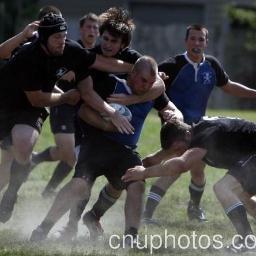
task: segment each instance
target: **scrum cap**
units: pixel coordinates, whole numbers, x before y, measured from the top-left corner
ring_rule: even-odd
[[[42,19],[39,24],[38,32],[39,36],[39,40],[44,44],[47,44],[48,37],[55,33],[67,31],[67,24],[65,20],[62,16],[51,13],[46,15],[42,18]]]

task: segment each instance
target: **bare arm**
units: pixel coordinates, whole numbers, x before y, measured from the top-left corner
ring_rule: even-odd
[[[161,149],[157,151],[156,152],[151,154],[147,156],[142,160],[143,164],[144,167],[148,167],[159,164],[163,161],[167,159],[169,159],[173,156],[173,152],[163,149]]]
[[[125,174],[122,178],[123,181],[128,182],[134,180],[143,180],[147,178],[153,177],[168,176],[173,176],[180,175],[180,174],[189,170],[199,161],[203,158],[206,153],[206,149],[197,148],[193,148],[188,150],[180,157],[175,157],[160,164],[145,168],[142,166],[137,166],[133,168],[128,169]]]
[[[81,119],[87,123],[99,129],[106,131],[112,132],[116,132],[118,131],[116,127],[113,125],[111,121],[107,120],[104,119],[100,114],[89,106],[85,104],[82,104],[79,110],[78,114]]]
[[[26,26],[23,31],[11,38],[0,44],[0,59],[3,59],[10,58],[12,51],[16,48],[21,44],[27,41],[28,38],[32,37],[33,33],[38,27],[39,22],[38,21],[34,21]]]
[[[234,96],[248,98],[256,98],[256,90],[250,88],[246,86],[239,83],[228,80],[228,83],[222,87],[221,87],[225,93],[227,93]]]
[[[169,101],[167,106],[159,112],[160,114],[166,122],[169,122],[174,121],[178,119],[178,120],[183,121],[183,116],[180,110],[170,101]]]
[[[165,86],[163,80],[159,77],[161,76],[157,76],[157,78],[151,89],[145,93],[141,95],[137,95],[133,94],[132,95],[118,94],[113,94],[108,97],[107,101],[111,103],[116,103],[124,105],[130,105],[139,103],[144,102],[155,99],[162,94],[165,90]]]
[[[133,66],[134,65],[124,62],[124,61],[113,58],[108,58],[98,54],[97,53],[95,62],[91,65],[91,68],[94,68],[103,71],[111,73],[129,73],[131,70]]]
[[[92,108],[98,112],[99,113],[103,113],[110,118],[111,121],[118,130],[119,132],[128,134],[132,134],[134,129],[133,127],[127,119],[119,114],[117,111],[106,102],[94,91],[93,86],[93,82],[91,77],[88,77],[79,82],[78,87],[80,91],[82,99]]]
[[[64,93],[53,93],[55,92],[50,93],[39,91],[25,91],[25,93],[32,106],[39,107],[53,106],[63,104],[65,103],[73,105],[77,104],[80,98],[80,95],[77,89],[72,89]]]

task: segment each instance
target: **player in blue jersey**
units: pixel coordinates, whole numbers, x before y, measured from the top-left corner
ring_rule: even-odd
[[[203,115],[205,115],[208,99],[214,87],[218,87],[228,94],[241,97],[256,98],[256,91],[236,82],[230,80],[228,76],[217,59],[204,53],[208,43],[208,30],[204,27],[200,25],[192,25],[187,28],[185,40],[186,48],[186,52],[166,60],[159,65],[159,71],[164,71],[169,78],[165,81],[166,89],[166,93],[170,99],[182,113],[184,117],[184,121],[188,124],[197,123]],[[199,221],[205,221],[206,219],[204,212],[200,207],[200,203],[205,185],[205,180],[204,171],[205,165],[202,161],[198,161],[198,164],[191,169],[191,182],[189,186],[190,198],[187,211],[189,219],[196,219]],[[145,222],[150,223],[156,222],[152,218],[154,212],[167,190],[173,182],[172,177],[167,177],[163,178],[159,178],[152,186],[149,193],[145,207],[144,217]],[[150,155],[143,160],[144,165],[148,166],[159,163],[165,158],[170,158],[168,151],[160,150],[154,154]]]
[[[129,234],[133,237],[137,235],[140,221],[142,207],[144,188],[144,182],[124,183],[121,181],[121,177],[128,168],[142,163],[139,156],[135,150],[145,118],[153,106],[165,114],[169,113],[169,118],[175,115],[178,119],[183,117],[177,108],[163,95],[153,101],[149,101],[128,106],[132,114],[132,118],[131,123],[135,129],[133,134],[122,134],[117,131],[103,131],[94,127],[89,125],[85,125],[85,138],[81,145],[80,151],[74,177],[58,194],[51,208],[43,222],[32,232],[31,241],[37,241],[45,239],[48,233],[57,220],[70,209],[76,207],[78,202],[85,199],[89,201],[91,189],[95,181],[98,176],[104,175],[116,190],[127,189],[127,194],[125,210],[125,234]],[[139,59],[135,64],[133,69],[127,80],[119,79],[115,77],[110,77],[109,82],[105,84],[109,91],[109,95],[112,93],[136,94],[141,95],[150,89],[155,81],[158,73],[156,61],[150,57],[144,56]],[[106,129],[105,120],[100,117],[100,123],[98,127]],[[85,121],[91,123],[88,119],[88,115],[84,115]],[[92,103],[89,107],[96,108]]]
[[[202,161],[206,164],[215,167],[229,170],[224,177],[217,182],[214,186],[214,191],[217,197],[236,230],[238,235],[230,249],[235,253],[244,251],[248,249],[255,249],[255,242],[252,230],[247,218],[246,210],[255,218],[255,201],[251,203],[251,197],[256,194],[256,174],[255,170],[256,162],[256,124],[248,121],[236,118],[212,117],[204,117],[201,121],[191,126],[181,122],[165,123],[161,130],[161,147],[171,153],[182,156],[175,157],[160,164],[146,168],[139,166],[131,169],[124,175],[123,180],[129,182],[136,180],[143,180],[149,177],[170,176],[175,180],[183,173],[190,170],[197,165],[198,161]]]

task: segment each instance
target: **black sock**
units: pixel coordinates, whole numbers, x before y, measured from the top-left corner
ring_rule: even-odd
[[[70,210],[68,226],[72,225],[77,224],[80,219],[85,208],[89,200],[87,199],[83,199],[85,200],[80,200],[77,204],[76,206],[71,209]]]
[[[98,219],[100,219],[111,206],[116,202],[119,197],[116,198],[109,194],[105,186],[101,191],[98,198],[96,202],[91,210]]]
[[[200,185],[198,185],[194,183],[192,179],[191,178],[191,182],[189,186],[190,198],[191,202],[192,200],[194,204],[198,206],[200,205],[200,202],[204,191],[205,185],[206,184]]]
[[[242,203],[240,202],[224,210],[234,226],[238,234],[242,236],[244,238],[248,235],[252,234],[253,233],[250,225],[248,221],[246,210]]]
[[[62,161],[60,162],[59,162],[54,171],[53,174],[46,187],[45,190],[54,189],[52,190],[56,189],[59,184],[66,178],[73,168],[74,167],[72,167],[66,163]]]
[[[24,165],[19,163],[15,160],[12,161],[10,172],[10,179],[7,191],[18,194],[17,193],[21,186],[27,179],[30,172],[30,163]]]
[[[41,162],[48,161],[56,161],[52,159],[50,152],[51,147],[49,147],[43,151],[39,153],[35,154],[32,155],[32,162],[36,164],[40,164]]]
[[[39,229],[40,228],[43,230],[45,234],[48,234],[51,229],[54,225],[55,223],[52,221],[46,219],[39,225]]]
[[[18,163],[16,160],[13,160],[10,171],[10,180],[7,189],[4,194],[1,203],[1,207],[9,204],[9,201],[16,201],[16,198],[19,190],[22,185],[26,180],[30,172],[30,163],[28,164],[23,165]],[[14,199],[15,197],[15,200],[11,200]]]
[[[157,186],[154,186],[154,184],[151,188],[147,198],[147,200],[144,213],[143,212],[143,217],[145,218],[149,218],[151,219],[156,208],[160,202],[163,196],[165,195],[166,191],[163,190]]]

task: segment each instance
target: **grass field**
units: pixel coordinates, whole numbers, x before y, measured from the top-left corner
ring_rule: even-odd
[[[215,197],[212,190],[212,186],[220,177],[224,175],[225,171],[207,167],[206,171],[207,183],[204,196],[203,195],[202,204],[209,220],[207,223],[200,224],[195,222],[188,222],[186,214],[186,210],[188,199],[188,186],[190,178],[190,174],[184,174],[169,190],[155,213],[155,217],[161,221],[163,227],[146,227],[142,226],[140,232],[142,239],[146,234],[148,239],[152,239],[155,245],[162,239],[163,243],[161,247],[153,251],[154,254],[163,255],[179,255],[183,256],[188,255],[225,255],[224,251],[212,251],[208,249],[193,249],[192,244],[187,248],[188,242],[187,237],[191,238],[194,237],[194,246],[198,247],[199,243],[207,248],[208,239],[206,235],[212,240],[214,235],[218,234],[223,236],[223,242],[228,242],[231,237],[235,232],[232,227]],[[79,228],[79,235],[78,240],[70,244],[62,242],[49,240],[37,245],[27,242],[31,232],[42,220],[49,208],[53,199],[42,199],[41,192],[49,178],[54,167],[54,164],[42,164],[35,169],[20,191],[18,201],[12,218],[8,223],[0,224],[0,255],[78,255],[147,255],[151,253],[150,249],[133,251],[123,250],[111,250],[108,244],[108,238],[105,242],[89,243],[88,238],[88,234],[86,228],[81,224]],[[159,135],[160,123],[156,114],[151,113],[145,125],[138,149],[138,150],[143,157],[159,148]],[[125,192],[114,207],[108,211],[102,220],[103,225],[107,238],[112,234],[122,234],[124,222],[123,206],[125,197]],[[208,115],[236,116],[250,120],[256,121],[256,117],[253,111],[219,111],[208,111]],[[49,131],[48,121],[44,127],[42,135],[36,147],[37,150],[41,150],[53,143],[52,135]],[[105,178],[99,178],[96,183],[87,210],[95,201],[99,191],[105,183]],[[66,223],[67,217],[66,215],[54,228],[50,235],[61,228]],[[167,248],[165,248],[164,239],[166,234],[172,235],[172,239],[167,239]],[[150,178],[147,182],[147,192],[154,180]],[[253,226],[255,229],[255,221],[250,219]],[[149,240],[147,246],[150,246]],[[192,239],[188,241],[192,243]]]

